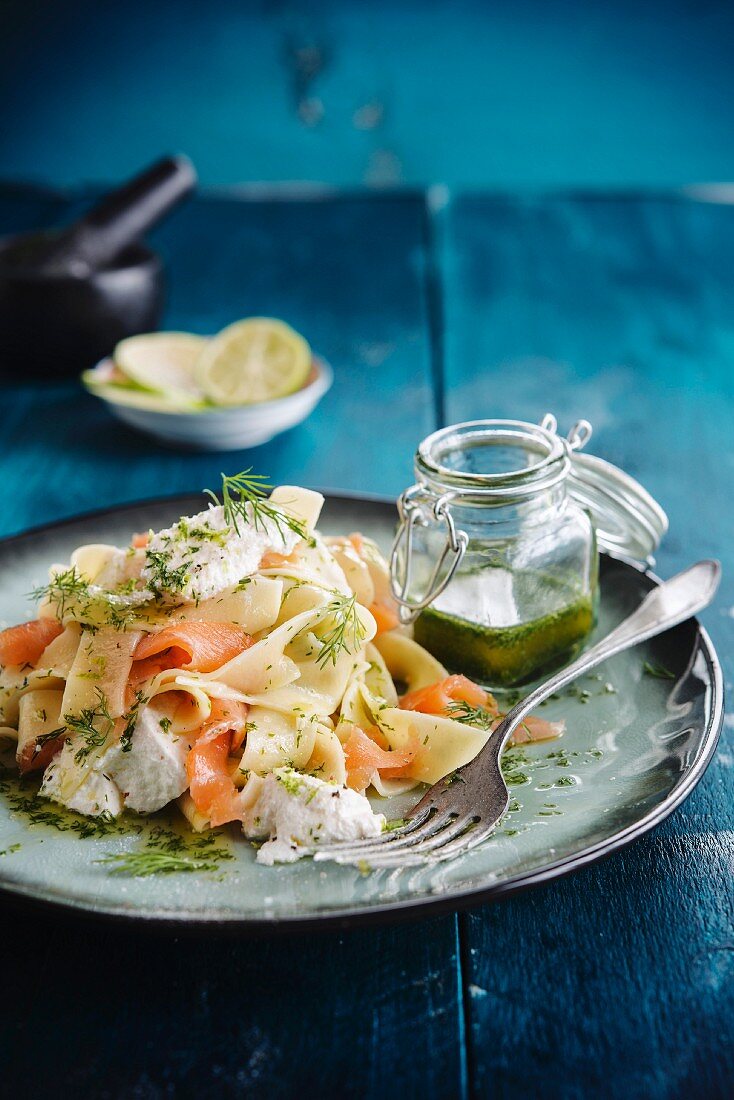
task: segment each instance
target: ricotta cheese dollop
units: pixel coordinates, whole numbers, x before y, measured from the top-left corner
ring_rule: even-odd
[[[340,787],[285,767],[273,771],[263,778],[251,774],[243,791],[244,818],[243,831],[250,838],[270,838],[258,849],[257,862],[269,865],[278,862],[292,862],[307,854],[321,843],[377,837],[383,831],[385,820],[383,814],[374,814],[366,797],[350,789]]]
[[[120,741],[104,755],[104,772],[114,781],[121,792],[125,807],[140,813],[150,813],[162,808],[177,798],[188,788],[189,782],[186,770],[186,761],[190,746],[187,739],[170,731],[170,721],[154,706],[145,706],[140,709],[129,743]]]
[[[237,531],[226,522],[223,506],[211,506],[193,517],[183,518],[173,525],[154,534],[146,549],[146,561],[140,577],[147,587],[161,596],[179,600],[200,601],[213,597],[256,572],[264,554],[270,551],[289,556],[302,537],[285,524],[278,524],[268,517],[258,517],[256,524],[251,515],[249,524],[240,520]]]
[[[118,817],[123,808],[123,797],[117,785],[105,769],[101,760],[96,761],[88,770],[80,783],[76,782],[81,770],[74,758],[76,748],[67,740],[62,749],[46,768],[39,794],[84,815],[95,817],[103,815]]]

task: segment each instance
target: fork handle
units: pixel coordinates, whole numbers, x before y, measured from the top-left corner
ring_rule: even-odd
[[[478,762],[488,752],[499,757],[507,741],[517,727],[539,704],[553,694],[610,657],[681,623],[703,609],[712,601],[719,584],[721,569],[718,561],[704,559],[651,590],[639,606],[610,633],[578,658],[532,691],[507,713],[484,748],[472,763]]]

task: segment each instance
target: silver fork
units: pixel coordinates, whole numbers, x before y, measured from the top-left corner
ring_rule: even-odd
[[[490,836],[509,805],[509,793],[500,768],[501,755],[511,735],[532,711],[549,696],[610,657],[685,621],[708,605],[714,597],[720,578],[720,564],[712,559],[699,562],[651,590],[639,606],[608,635],[573,662],[532,691],[505,715],[477,756],[450,777],[435,783],[409,814],[404,826],[375,838],[334,844],[314,851],[315,860],[331,860],[341,863],[365,863],[374,869],[448,859],[474,848]]]

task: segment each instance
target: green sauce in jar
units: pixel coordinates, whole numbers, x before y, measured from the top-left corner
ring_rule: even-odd
[[[578,454],[591,435],[591,425],[581,419],[563,439],[551,414],[538,425],[514,420],[481,420],[445,427],[422,441],[415,458],[416,483],[403,492],[398,502],[400,521],[391,558],[392,585],[403,623],[414,623],[415,639],[452,671],[468,675],[491,689],[521,686],[572,659],[595,625],[598,594],[598,546],[647,560],[668,524],[664,513],[643,488],[617,468],[593,456]]]
[[[487,626],[431,607],[421,612],[414,626],[414,638],[451,671],[460,672],[490,687],[511,687],[526,683],[543,673],[570,660],[594,625],[595,609],[592,596],[584,596],[560,609],[528,622],[507,626]]]

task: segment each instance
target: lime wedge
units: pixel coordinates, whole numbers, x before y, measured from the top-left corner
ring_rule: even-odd
[[[195,380],[195,366],[208,341],[200,336],[179,332],[160,332],[130,337],[117,344],[112,357],[115,364],[131,381],[153,392],[191,399],[201,399],[202,394]]]
[[[164,394],[141,389],[134,382],[128,385],[100,379],[92,369],[82,373],[82,381],[89,392],[111,403],[155,412],[176,413],[192,413],[200,411],[206,407],[205,403],[201,400],[190,396],[175,394],[171,392]]]
[[[207,343],[197,364],[196,377],[200,388],[211,401],[220,405],[239,405],[270,401],[283,397],[301,388],[307,379],[311,366],[311,350],[304,338],[282,321],[269,318],[251,318],[231,324]]]

